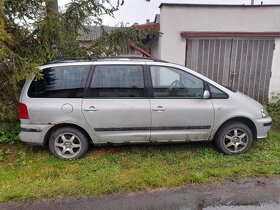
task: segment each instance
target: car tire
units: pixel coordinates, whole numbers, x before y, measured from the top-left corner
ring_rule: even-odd
[[[215,138],[215,143],[218,149],[225,154],[230,155],[243,153],[249,150],[253,142],[253,135],[251,130],[246,124],[239,122],[229,122],[222,126],[219,130]]]
[[[48,145],[50,150],[53,155],[61,159],[66,160],[73,159],[77,159],[85,155],[88,149],[89,145],[88,139],[87,138],[85,134],[78,129],[71,127],[63,127],[56,130],[51,134]]]

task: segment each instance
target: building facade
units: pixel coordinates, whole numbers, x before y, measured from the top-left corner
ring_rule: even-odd
[[[183,65],[195,70],[220,83],[238,90],[252,97],[261,102],[266,101],[271,97],[273,93],[280,93],[280,5],[205,5],[183,4],[172,4],[164,3],[160,5],[160,30],[163,34],[155,45],[151,52],[153,56],[165,60]]]

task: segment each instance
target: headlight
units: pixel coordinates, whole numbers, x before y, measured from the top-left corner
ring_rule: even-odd
[[[268,115],[268,114],[265,108],[262,108],[261,110],[261,114],[263,118],[267,117]]]

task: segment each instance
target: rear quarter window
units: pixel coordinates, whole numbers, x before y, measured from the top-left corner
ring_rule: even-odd
[[[77,65],[73,66],[63,66],[47,68],[43,70],[43,79],[39,80],[34,79],[31,84],[28,91],[28,96],[32,98],[78,98],[83,97],[84,88],[86,80],[90,66],[82,65],[80,66]]]

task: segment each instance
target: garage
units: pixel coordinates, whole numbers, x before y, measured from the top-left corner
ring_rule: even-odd
[[[155,56],[160,58],[160,59],[186,66],[225,86],[238,90],[262,103],[268,101],[272,102],[280,93],[280,5],[263,4],[257,5],[240,5],[186,4],[162,3],[160,6],[160,31],[162,35],[159,39],[158,49],[154,50]]]
[[[225,86],[238,90],[243,93],[252,97],[259,101],[267,101],[269,94],[269,87],[273,54],[275,44],[274,39],[256,38],[246,38],[238,37],[236,38],[191,38],[186,40],[186,66]]]

